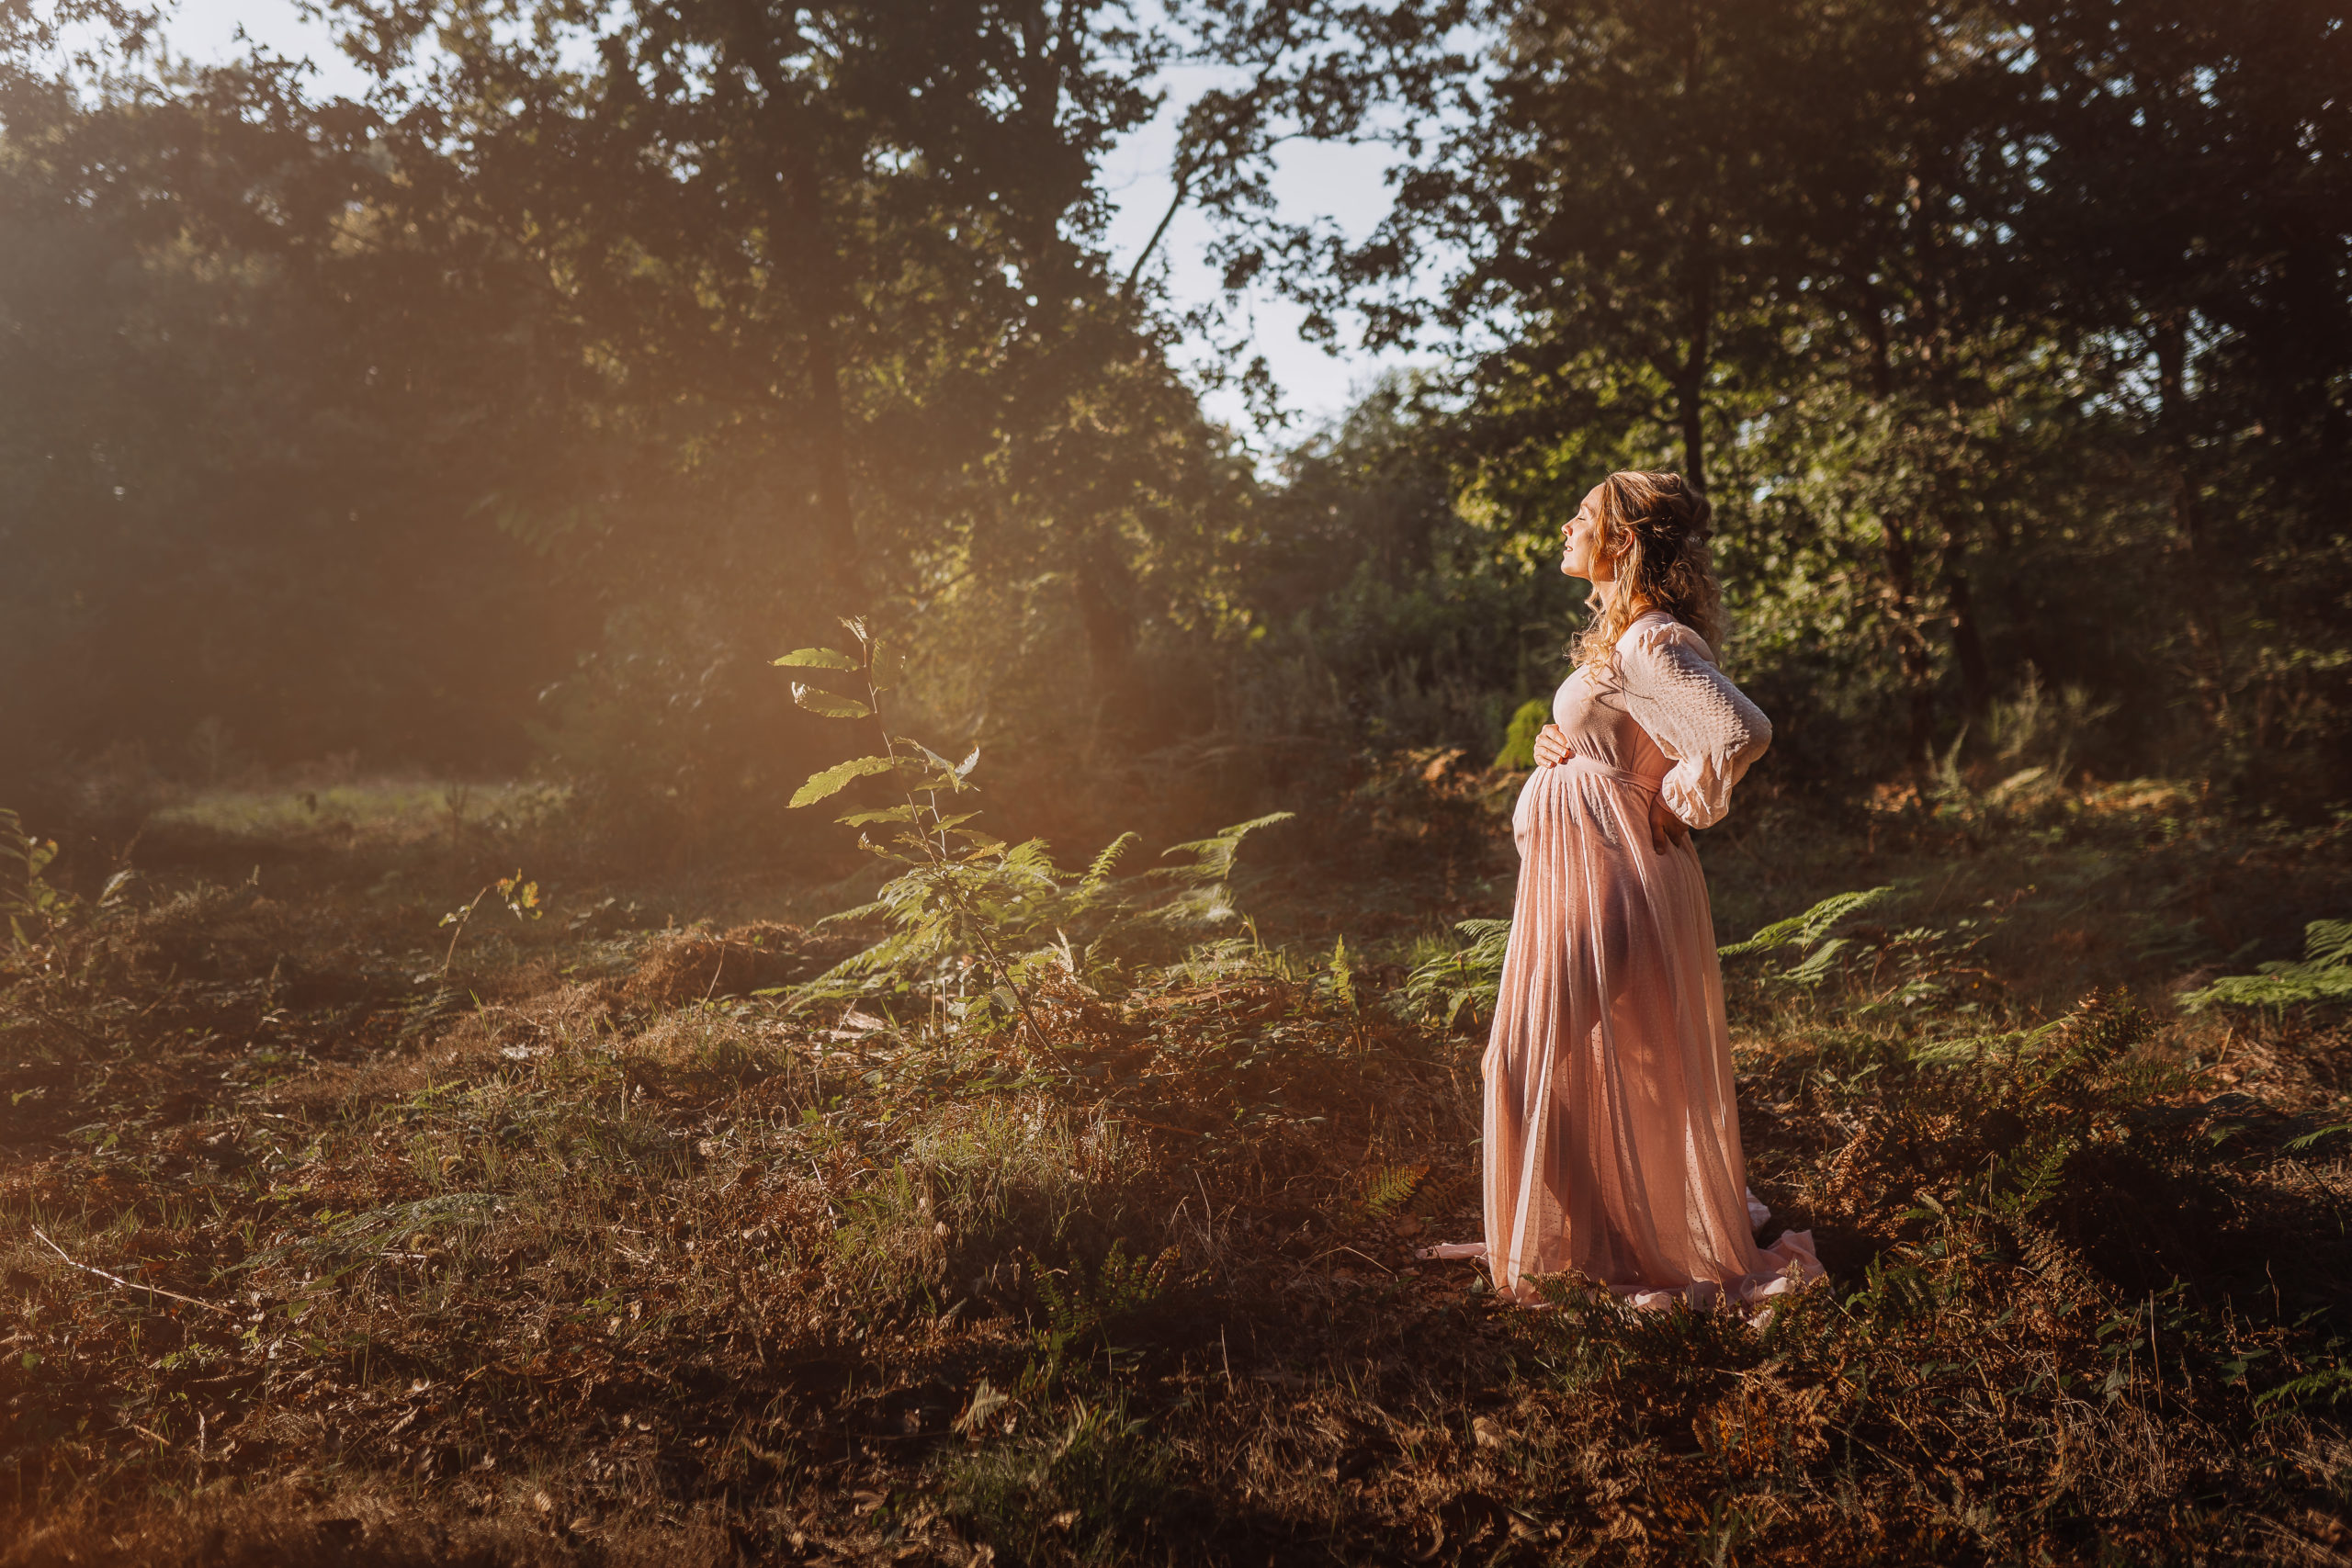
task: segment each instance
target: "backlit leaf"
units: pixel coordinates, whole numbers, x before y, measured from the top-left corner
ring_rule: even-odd
[[[845,825],[859,826],[886,822],[905,822],[913,820],[914,808],[905,803],[887,808],[856,812],[835,818],[838,822]]]
[[[820,668],[852,671],[859,668],[857,661],[847,654],[829,648],[806,648],[792,651],[774,660],[775,666]]]
[[[870,716],[873,710],[865,704],[797,681],[792,685],[793,700],[803,709],[825,717],[855,719]]]
[[[857,778],[888,771],[893,765],[892,760],[884,757],[867,756],[842,762],[811,776],[796,793],[789,804],[795,809],[830,797]]]

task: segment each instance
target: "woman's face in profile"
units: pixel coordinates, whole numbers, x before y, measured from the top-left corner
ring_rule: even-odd
[[[1562,528],[1564,548],[1561,570],[1566,574],[1599,583],[1613,580],[1612,565],[1602,551],[1604,531],[1601,512],[1604,485],[1597,484],[1586,494],[1576,515]]]

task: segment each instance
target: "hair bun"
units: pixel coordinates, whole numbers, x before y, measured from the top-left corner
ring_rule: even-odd
[[[1622,470],[1607,475],[1602,484],[1604,536],[1615,541],[1611,554],[1620,558],[1619,578],[1631,592],[1611,594],[1596,606],[1598,617],[1577,641],[1577,660],[1587,663],[1608,657],[1632,620],[1631,605],[1637,602],[1665,611],[1713,648],[1723,644],[1721,598],[1711,558],[1713,508],[1707,498],[1679,475],[1667,470]]]

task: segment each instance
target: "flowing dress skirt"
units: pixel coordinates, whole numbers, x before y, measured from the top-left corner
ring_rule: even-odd
[[[1695,849],[1687,840],[1661,854],[1653,848],[1647,818],[1657,778],[1577,756],[1532,775],[1518,802],[1513,828],[1522,858],[1512,928],[1485,1067],[1484,1143],[1486,1254],[1500,1292],[1531,1300],[1530,1277],[1574,1270],[1642,1304],[1758,1303],[1820,1274],[1809,1233],[1790,1233],[1760,1249],[1751,1235],[1766,1215],[1747,1190],[1719,965],[1707,890]]]

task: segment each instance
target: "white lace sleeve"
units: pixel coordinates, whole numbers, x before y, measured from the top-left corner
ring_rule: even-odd
[[[1733,788],[1770,743],[1772,730],[1768,717],[1717,669],[1703,638],[1681,624],[1658,617],[1628,628],[1616,648],[1622,689],[1630,714],[1675,763],[1661,781],[1661,797],[1679,818],[1694,828],[1711,827],[1725,815]]]

